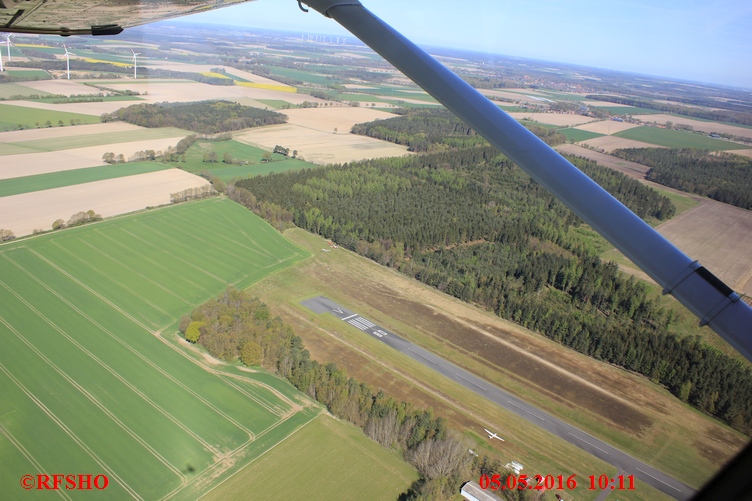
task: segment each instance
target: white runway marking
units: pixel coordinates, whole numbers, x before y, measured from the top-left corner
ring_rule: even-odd
[[[372,328],[376,326],[375,324],[362,317],[359,317],[357,320],[363,324],[370,328]]]
[[[680,490],[663,481],[648,473],[638,468],[635,468],[639,471],[644,474],[649,476],[654,479],[666,485],[674,490],[681,492]]]
[[[542,417],[519,405],[514,402],[508,399],[508,403],[530,414],[540,420],[544,421],[546,420]]]
[[[601,448],[589,442],[582,438],[571,433],[568,434],[587,444],[597,449],[606,454],[608,454],[608,452]]]
[[[348,320],[348,323],[363,331],[367,330],[369,328],[360,322],[358,318],[354,319]]]
[[[455,375],[479,388],[480,388],[484,391],[488,391],[486,388],[461,375],[457,373],[455,373]]]
[[[358,314],[354,314],[347,317],[341,319],[345,321],[346,321],[350,319],[358,316]]]
[[[432,363],[432,364],[436,364],[436,362],[425,356],[409,348],[407,348],[407,350],[419,356]]]

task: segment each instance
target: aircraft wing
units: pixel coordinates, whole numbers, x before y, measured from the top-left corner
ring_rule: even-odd
[[[72,35],[114,35],[119,33],[125,28],[227,6],[252,0],[58,0],[54,1],[42,0],[0,0],[0,31],[45,34]]]

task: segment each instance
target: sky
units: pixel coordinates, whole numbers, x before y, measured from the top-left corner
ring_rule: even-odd
[[[693,81],[752,88],[752,2],[748,0],[539,0],[469,0],[461,1],[435,0],[361,0],[364,6],[417,44],[457,48],[689,80]],[[183,22],[209,23],[335,35],[348,34],[335,22],[312,10],[306,14],[298,8],[296,0],[256,0],[251,2],[181,18]]]

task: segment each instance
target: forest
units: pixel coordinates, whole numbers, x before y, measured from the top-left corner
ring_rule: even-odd
[[[275,112],[246,106],[226,101],[215,100],[198,102],[182,103],[138,104],[122,108],[110,114],[106,113],[101,116],[103,122],[119,120],[148,128],[169,127],[181,128],[204,134],[215,134],[259,126],[285,123],[288,116]]]
[[[407,500],[423,500],[452,499],[459,489],[459,484],[470,475],[506,473],[498,459],[473,457],[466,452],[472,444],[447,427],[445,419],[434,416],[432,409],[418,409],[408,402],[396,400],[383,392],[350,377],[334,363],[321,364],[311,358],[301,339],[278,317],[273,317],[269,307],[244,291],[229,288],[222,294],[198,307],[181,319],[180,328],[188,341],[202,345],[211,355],[232,362],[238,360],[248,366],[261,367],[287,380],[299,390],[325,406],[330,413],[361,428],[366,435],[386,448],[397,451],[403,458],[417,468],[422,477],[400,498]]]
[[[408,146],[408,151],[419,152],[429,152],[443,150],[451,148],[464,148],[488,145],[488,142],[463,121],[445,109],[402,109],[395,112],[402,116],[357,124],[352,127],[351,132],[357,134]],[[526,126],[530,130],[550,146],[566,142],[566,137],[554,129],[536,126]]]
[[[672,311],[658,307],[658,301],[639,280],[622,276],[613,262],[603,263],[597,256],[602,249],[600,237],[584,225],[581,220],[495,149],[486,146],[455,151],[368,161],[252,178],[237,182],[231,197],[277,223],[289,221],[456,297],[481,306],[578,351],[644,375],[665,386],[679,398],[747,433],[752,432],[752,373],[740,363],[710,349],[694,338],[678,339],[667,331],[676,320]],[[667,219],[675,210],[669,200],[632,179],[587,160],[574,158],[575,164],[586,172],[596,172],[595,179],[643,218]]]
[[[708,151],[688,148],[679,149],[657,148],[633,148],[617,150],[611,153],[618,157],[652,167],[645,176],[648,180],[680,190],[705,196],[718,201],[746,209],[752,209],[752,159],[728,153],[710,154]]]

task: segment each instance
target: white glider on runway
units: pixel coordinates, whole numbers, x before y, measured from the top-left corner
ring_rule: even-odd
[[[483,430],[490,436],[487,438],[491,439],[495,438],[501,440],[499,441],[504,441],[504,439],[498,436],[497,433],[489,431],[490,430],[485,429]]]

